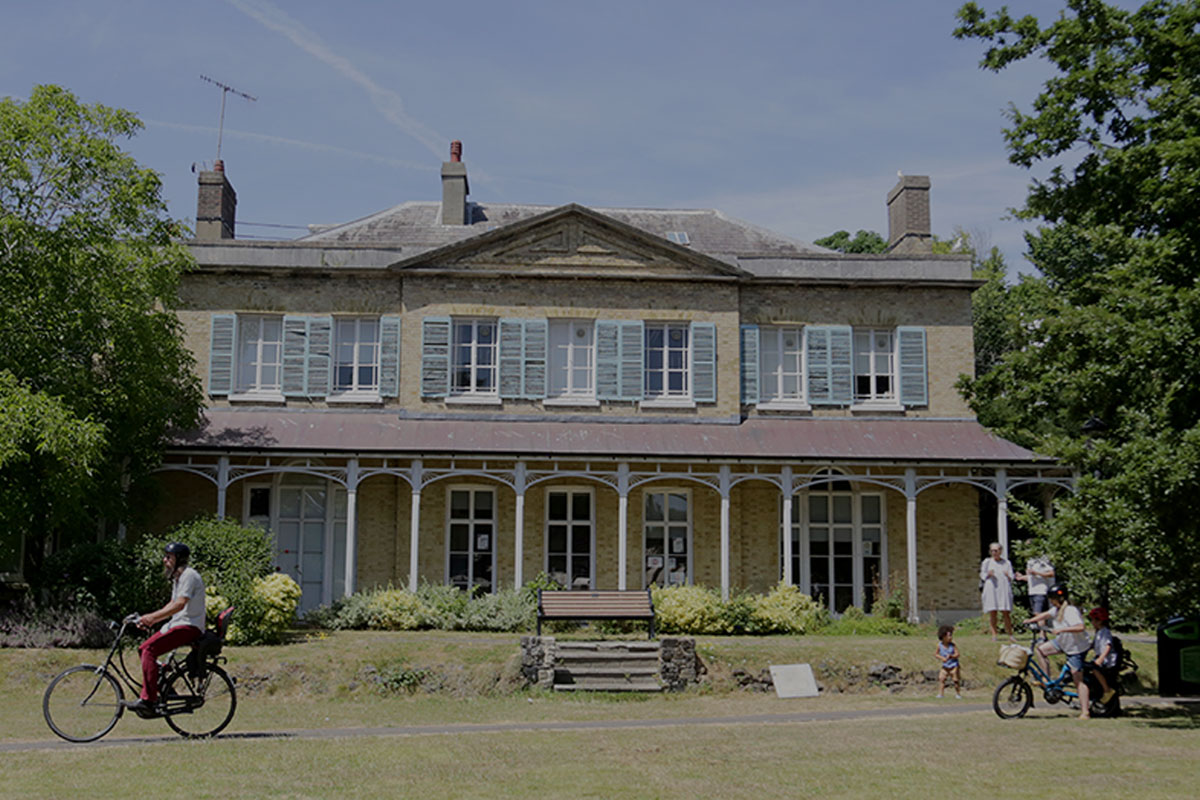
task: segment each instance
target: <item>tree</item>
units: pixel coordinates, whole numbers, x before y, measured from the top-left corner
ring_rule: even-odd
[[[1003,9],[989,16],[973,2],[961,7],[955,36],[987,43],[981,66],[996,72],[1026,58],[1044,58],[1056,71],[1026,112],[1011,105],[1006,136],[1010,162],[1019,166],[1054,165],[1047,179],[1033,181],[1019,217],[1043,222],[1027,239],[1028,256],[1043,275],[1014,286],[1015,343],[992,370],[965,385],[968,398],[984,423],[1079,470],[1078,491],[1058,502],[1056,515],[1047,522],[1028,512],[1023,520],[1037,531],[1035,546],[1049,549],[1084,600],[1111,604],[1120,616],[1141,622],[1200,607],[1200,412],[1200,262],[1200,218],[1194,208],[1200,181],[1200,50],[1200,3],[1154,0],[1130,12],[1095,0],[1066,0],[1066,11],[1045,27],[1032,15],[1015,20]],[[1098,420],[1104,433],[1090,437],[1082,430],[1087,420]]]
[[[0,472],[0,523],[9,549],[24,535],[27,570],[36,572],[47,549],[82,539],[95,539],[100,528],[136,519],[136,511],[145,508],[153,482],[149,480],[171,428],[195,425],[203,399],[173,310],[180,273],[192,263],[185,247],[172,241],[182,228],[167,216],[158,175],[138,165],[116,142],[134,135],[142,125],[131,112],[80,103],[69,91],[53,86],[38,86],[27,101],[0,99],[0,351],[0,429],[5,431]]]
[[[816,245],[844,253],[853,254],[880,254],[887,251],[887,242],[881,235],[873,231],[859,230],[852,238],[846,230],[840,230],[832,234],[814,241]]]

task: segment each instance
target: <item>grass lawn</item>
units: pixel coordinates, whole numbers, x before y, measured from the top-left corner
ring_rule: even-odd
[[[806,662],[834,677],[881,660],[907,671],[931,667],[934,637],[700,638],[697,646],[709,670],[709,685],[672,696],[570,696],[513,689],[514,635],[428,633],[351,633],[313,637],[277,648],[230,648],[228,669],[240,679],[239,709],[226,738],[200,742],[169,739],[106,747],[0,753],[0,797],[129,796],[147,786],[167,787],[154,794],[185,797],[524,797],[550,794],[577,797],[984,797],[1069,786],[1072,794],[1125,793],[1146,797],[1192,797],[1200,765],[1200,714],[1177,706],[1139,707],[1120,719],[1080,723],[1063,707],[1038,704],[1027,720],[1001,721],[990,710],[991,688],[1007,672],[993,665],[996,647],[986,636],[961,636],[968,687],[964,714],[873,716],[843,720],[692,724],[687,719],[852,710],[924,711],[935,704],[932,684],[909,686],[899,693],[852,684],[813,699],[787,700],[731,688],[734,668],[756,673],[770,664]],[[40,698],[47,679],[61,668],[87,660],[80,651],[0,651],[0,743],[56,741],[41,719]],[[680,724],[653,728],[604,728],[287,739],[235,736],[239,734],[330,728],[651,719],[680,719]],[[437,692],[386,693],[369,676],[397,665],[428,669],[441,676]],[[164,737],[170,733],[163,722],[123,718],[109,738]],[[1154,676],[1153,645],[1132,646],[1145,678]]]

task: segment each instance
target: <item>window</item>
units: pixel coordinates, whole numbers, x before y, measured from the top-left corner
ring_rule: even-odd
[[[866,402],[896,401],[894,373],[894,336],[892,331],[875,329],[855,329],[854,334],[854,400],[859,403]]]
[[[489,489],[455,488],[448,494],[447,583],[465,590],[492,592],[494,587],[495,555],[495,511],[494,492]]]
[[[594,376],[594,324],[589,321],[567,320],[552,320],[549,325],[550,367],[548,398],[590,400],[595,399]]]
[[[377,393],[379,389],[379,356],[380,326],[378,318],[338,318],[335,322],[335,355],[333,388],[335,392],[352,392]]]
[[[551,578],[567,589],[586,590],[593,588],[594,580],[593,502],[592,491],[585,489],[552,489],[547,492],[546,511],[546,571]]]
[[[283,323],[282,316],[238,316],[238,355],[236,392],[240,394],[252,394],[281,395],[281,382]]]
[[[493,320],[454,320],[451,374],[451,393],[459,395],[498,395],[497,373],[497,323]]]
[[[691,540],[690,493],[685,490],[646,492],[644,512],[644,534],[645,586],[681,585],[691,583]]]
[[[691,398],[688,367],[690,358],[689,345],[689,325],[685,323],[645,323],[644,376],[644,399],[686,400]]]
[[[764,326],[760,329],[759,355],[760,363],[759,404],[798,404],[804,402],[804,362],[803,329],[799,327],[780,327]]]
[[[686,231],[669,231],[665,233],[665,238],[674,243],[685,246],[690,245],[690,238]]]
[[[793,502],[789,532],[792,538],[793,578],[805,593],[809,594],[831,612],[840,614],[852,605],[870,611],[883,585],[887,571],[884,497],[878,493],[857,491],[849,480],[836,479],[809,488],[802,502]]]

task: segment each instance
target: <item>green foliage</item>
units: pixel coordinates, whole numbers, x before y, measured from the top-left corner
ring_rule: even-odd
[[[904,620],[907,607],[906,587],[902,585],[895,585],[890,591],[877,597],[871,609],[872,615],[883,618],[897,620]]]
[[[886,635],[907,636],[921,633],[921,629],[902,620],[879,615],[867,616],[860,607],[851,606],[844,611],[839,619],[826,623],[819,632],[824,635],[856,635],[873,636]]]
[[[110,646],[114,635],[103,618],[92,607],[72,605],[68,602],[57,604],[35,605],[30,598],[26,597],[6,606],[0,606],[0,647],[45,648],[65,647],[98,648]]]
[[[1173,613],[1200,613],[1200,450],[1200,351],[1192,343],[1200,341],[1200,220],[1194,206],[1200,183],[1200,80],[1200,3],[1164,0],[1128,10],[1093,0],[1068,0],[1065,12],[1045,26],[1032,16],[1015,19],[1004,8],[988,16],[975,2],[961,7],[956,37],[980,39],[987,47],[981,65],[995,72],[1026,58],[1044,59],[1055,71],[1027,112],[1011,106],[1006,137],[1010,161],[1019,166],[1054,165],[1047,179],[1034,181],[1019,216],[1044,222],[1027,240],[1029,258],[1043,274],[1012,287],[1005,299],[1011,346],[989,371],[961,386],[982,421],[1013,440],[1061,460],[1082,474],[1076,494],[1060,499],[1049,521],[1033,508],[1020,512],[1020,520],[1037,534],[1032,546],[1069,571],[1078,601],[1108,605],[1128,622],[1149,623]],[[1082,424],[1094,416],[1106,425],[1104,434],[1088,442]]]
[[[233,601],[214,603],[216,615],[228,605],[234,605],[235,610],[227,634],[227,641],[234,645],[276,644],[282,641],[287,631],[296,623],[296,612],[301,596],[301,588],[291,577],[280,572],[254,579],[249,595],[242,598],[240,607]],[[206,603],[206,614],[210,611]],[[223,597],[218,596],[218,600],[224,601]]]
[[[814,632],[826,623],[828,616],[827,610],[809,596],[802,593],[797,586],[780,582],[768,594],[755,597],[751,632],[769,634],[777,633],[794,634],[802,634]]]
[[[70,607],[91,609],[104,619],[117,620],[132,612],[149,610],[163,605],[161,593],[147,593],[146,566],[135,547],[123,542],[106,541],[85,543],[59,551],[47,558],[45,565],[34,585],[36,596],[44,596],[52,603],[62,603]]]
[[[652,599],[656,615],[656,629],[665,634],[716,634],[727,633],[724,611],[720,595],[714,590],[698,585],[677,585],[666,587],[652,587]]]
[[[402,663],[391,663],[378,670],[377,677],[377,685],[384,694],[412,693],[421,687],[423,683],[433,675],[431,669],[411,667]]]
[[[98,520],[113,528],[118,521],[137,522],[152,500],[153,472],[171,428],[194,426],[203,403],[190,353],[183,344],[180,325],[173,312],[179,275],[193,262],[183,246],[173,241],[182,228],[167,216],[158,175],[141,167],[116,144],[142,127],[131,112],[80,103],[71,93],[54,86],[38,86],[28,100],[0,99],[0,343],[0,531],[4,531],[0,561],[10,560],[19,536],[26,537],[27,578],[35,578],[49,541],[60,547],[95,538]]]
[[[873,231],[860,230],[852,237],[846,230],[840,230],[832,234],[814,241],[816,245],[847,254],[880,254],[887,252],[887,242],[881,235]]]

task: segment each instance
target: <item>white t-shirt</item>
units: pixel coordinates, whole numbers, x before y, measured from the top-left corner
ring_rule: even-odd
[[[181,597],[187,597],[187,604],[172,617],[163,628],[164,631],[181,626],[191,625],[204,632],[206,611],[205,604],[205,589],[203,580],[197,571],[190,567],[186,567],[173,582],[171,601]]]
[[[1026,571],[1028,578],[1028,594],[1033,595],[1046,595],[1052,579],[1033,574],[1033,570],[1044,572],[1052,570],[1052,566],[1046,557],[1042,556],[1027,560]]]
[[[1085,653],[1090,647],[1090,639],[1085,630],[1079,632],[1057,633],[1061,628],[1081,626],[1085,623],[1080,612],[1075,606],[1067,604],[1059,608],[1051,618],[1056,636],[1055,641],[1063,652],[1069,655]]]

